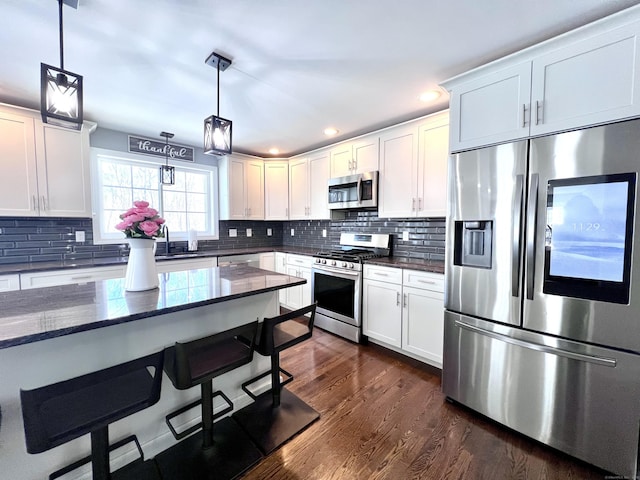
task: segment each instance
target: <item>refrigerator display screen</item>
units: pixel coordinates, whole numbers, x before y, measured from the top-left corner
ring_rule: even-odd
[[[545,239],[545,283],[543,292],[626,304],[628,300],[635,194],[635,173],[594,176],[549,181],[547,193],[547,221]]]

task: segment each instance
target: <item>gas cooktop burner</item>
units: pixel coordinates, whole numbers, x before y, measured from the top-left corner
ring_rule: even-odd
[[[361,262],[367,259],[380,257],[383,255],[362,249],[350,249],[348,250],[321,251],[316,254],[316,257],[330,259],[353,262]]]

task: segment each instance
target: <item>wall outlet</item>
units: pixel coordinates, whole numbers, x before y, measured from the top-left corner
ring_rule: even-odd
[[[76,231],[75,234],[75,241],[78,242],[85,242],[85,231]]]
[[[402,234],[402,240],[404,241],[408,241],[409,239],[409,232],[407,231],[403,231]]]
[[[327,231],[328,230],[324,229],[322,231],[322,237],[325,237],[326,239],[327,235]]]
[[[251,228],[247,228],[246,231],[246,237],[252,237],[252,230]]]
[[[272,236],[273,233],[272,228],[267,228],[267,236]]]
[[[290,233],[291,236],[293,237],[295,234],[295,232],[293,228],[291,228]]]
[[[230,228],[229,231],[229,237],[237,237],[237,229],[233,228]]]

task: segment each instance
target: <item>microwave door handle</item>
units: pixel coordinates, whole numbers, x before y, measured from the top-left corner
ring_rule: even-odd
[[[522,207],[524,184],[524,175],[520,174],[516,176],[513,208],[512,255],[512,297],[519,297],[520,293],[520,248],[522,221]]]
[[[357,189],[357,201],[359,205],[361,202],[361,193],[362,181],[362,177],[360,177],[358,178]]]
[[[527,227],[526,250],[526,298],[533,301],[534,289],[534,280],[535,270],[534,266],[535,256],[535,240],[536,234],[537,208],[539,181],[539,174],[532,174],[531,179],[530,190],[527,209]]]

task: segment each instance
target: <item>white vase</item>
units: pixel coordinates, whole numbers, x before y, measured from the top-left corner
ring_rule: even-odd
[[[143,291],[153,289],[158,287],[159,283],[155,260],[155,252],[156,244],[155,239],[128,238],[130,248],[125,279],[125,291]]]

